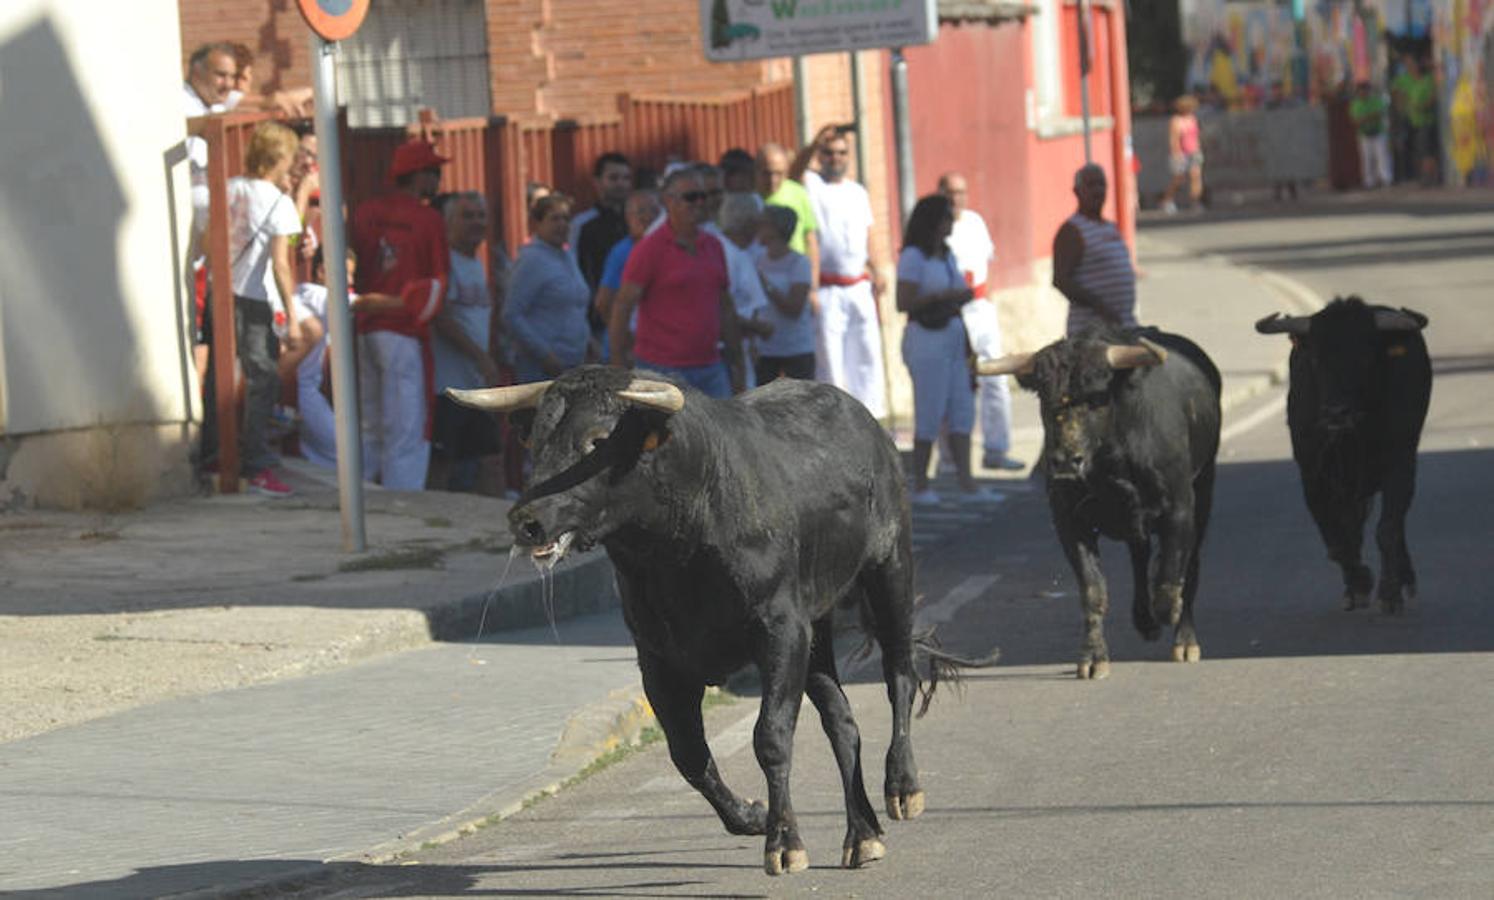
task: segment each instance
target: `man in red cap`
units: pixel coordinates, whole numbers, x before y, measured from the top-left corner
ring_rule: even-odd
[[[402,309],[360,315],[357,320],[362,444],[366,477],[394,490],[423,490],[429,462],[432,367],[429,326],[443,296],[449,259],[443,217],[425,202],[436,194],[441,176],[440,167],[448,161],[424,140],[413,139],[397,147],[388,171],[395,190],[363,202],[353,216],[351,243],[358,257],[356,292],[394,295],[413,300]],[[438,290],[420,290],[430,280],[438,282]]]

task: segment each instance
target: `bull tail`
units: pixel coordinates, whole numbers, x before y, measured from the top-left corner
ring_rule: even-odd
[[[978,659],[970,659],[952,654],[943,650],[933,627],[913,636],[915,656],[921,655],[927,658],[929,665],[929,673],[926,679],[920,677],[918,685],[920,704],[916,716],[921,719],[928,710],[940,681],[948,681],[954,688],[962,690],[963,670],[975,668],[990,668],[996,664],[1000,655],[1000,649],[994,649],[987,655]]]

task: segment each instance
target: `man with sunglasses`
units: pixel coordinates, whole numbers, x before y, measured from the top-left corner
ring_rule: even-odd
[[[819,244],[816,379],[836,385],[861,400],[875,418],[886,416],[886,404],[878,301],[887,288],[882,266],[878,264],[871,237],[874,220],[869,194],[860,183],[848,177],[850,146],[847,137],[854,125],[826,125],[800,153],[788,175],[801,175],[810,197],[818,225]],[[807,168],[811,155],[817,159],[818,171]]]
[[[635,245],[623,270],[622,286],[610,310],[609,337],[613,364],[628,366],[628,324],[635,307],[638,312],[636,333],[632,345],[633,361],[638,367],[676,376],[710,396],[724,398],[743,389],[744,379],[740,338],[729,283],[725,253],[720,241],[702,228],[712,208],[712,195],[699,169],[683,165],[667,172],[660,189],[666,212],[665,220]]]

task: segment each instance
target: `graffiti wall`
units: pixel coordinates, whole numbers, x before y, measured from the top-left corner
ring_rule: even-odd
[[[1232,109],[1254,109],[1286,102],[1316,100],[1360,79],[1384,85],[1387,32],[1412,35],[1431,19],[1429,0],[1331,0],[1304,0],[1301,19],[1294,18],[1292,4],[1259,0],[1180,0],[1185,40],[1190,52],[1189,88],[1214,105]]]
[[[1460,184],[1488,185],[1492,184],[1490,147],[1494,145],[1494,45],[1494,0],[1438,0],[1433,21],[1434,54],[1442,103],[1448,128],[1445,155],[1451,170],[1449,174]]]

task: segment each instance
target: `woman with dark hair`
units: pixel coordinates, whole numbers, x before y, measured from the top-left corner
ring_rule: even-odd
[[[551,193],[536,200],[529,212],[532,240],[522,246],[514,266],[502,316],[515,342],[514,365],[519,383],[545,380],[582,363],[587,355],[590,333],[586,315],[591,293],[575,261],[564,250],[571,217],[571,201],[563,194]]]
[[[908,219],[897,270],[896,308],[909,316],[902,343],[903,357],[914,387],[915,427],[911,499],[915,505],[935,505],[941,500],[930,486],[928,473],[933,444],[942,428],[946,428],[963,499],[986,499],[989,495],[977,487],[970,472],[970,435],[974,420],[974,403],[967,360],[966,335],[959,309],[973,296],[946,244],[954,223],[953,207],[947,197],[935,193],[919,200]]]

